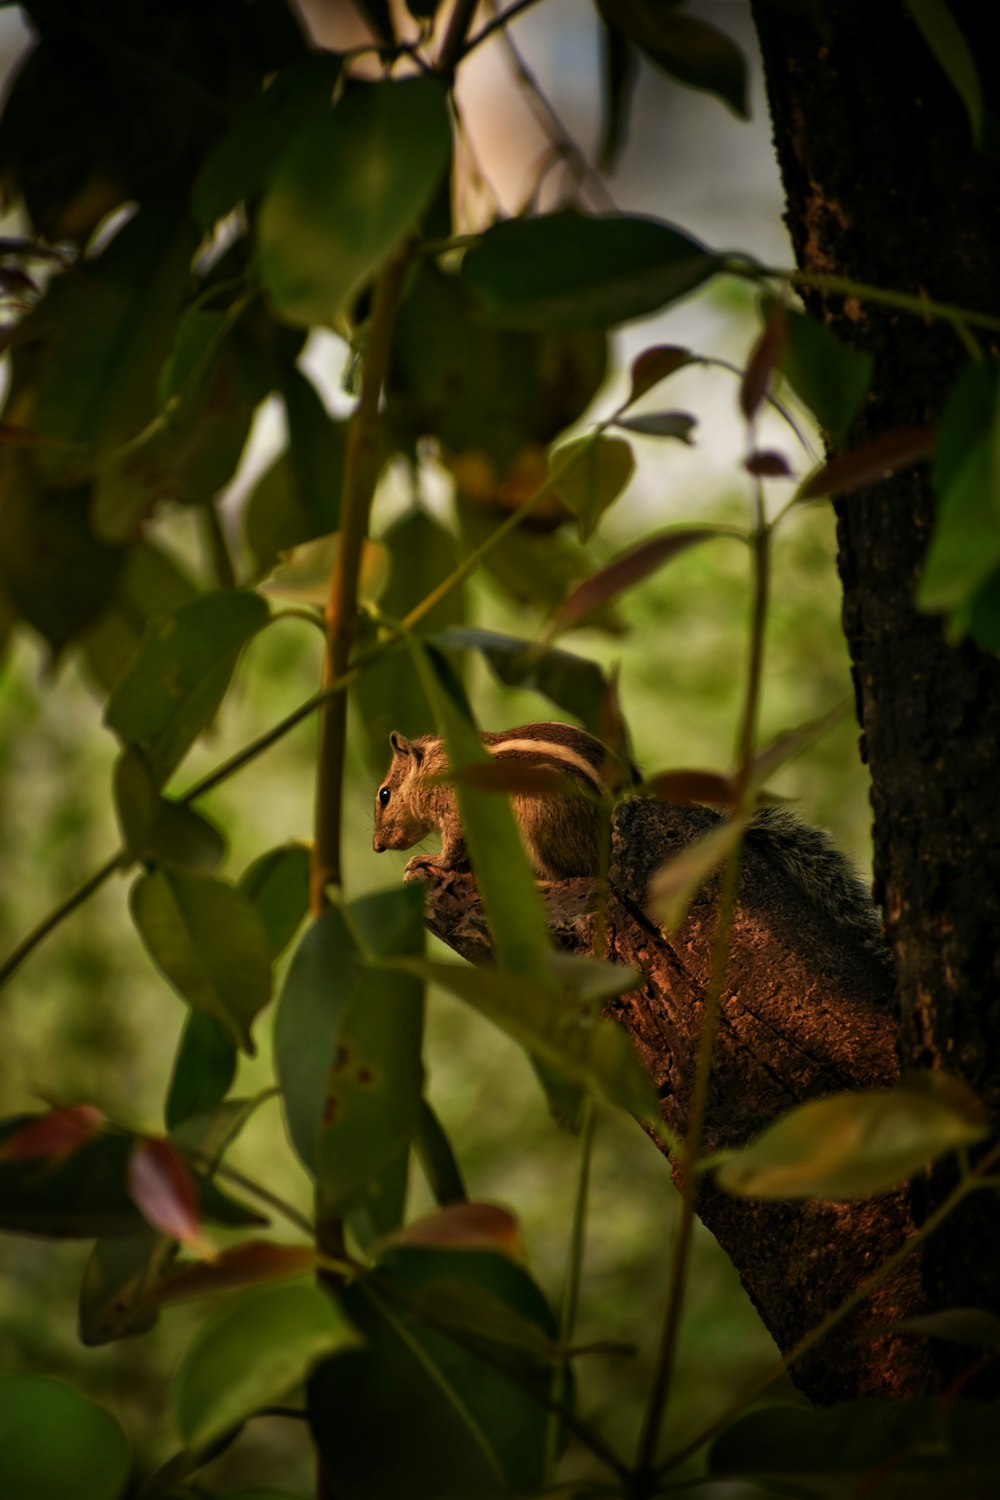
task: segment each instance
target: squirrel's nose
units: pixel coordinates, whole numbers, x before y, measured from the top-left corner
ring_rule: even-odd
[[[385,846],[379,838],[376,835],[373,839],[373,848],[375,852],[384,852]]]

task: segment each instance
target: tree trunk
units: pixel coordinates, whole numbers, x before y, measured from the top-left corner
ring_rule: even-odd
[[[706,1126],[705,1149],[740,1145],[798,1102],[846,1089],[887,1086],[898,1076],[892,978],[885,963],[843,933],[767,852],[767,842],[750,834],[744,856]],[[608,1011],[625,1026],[658,1092],[664,1120],[676,1134],[684,1136],[715,932],[718,879],[705,885],[676,936],[665,934],[647,909],[647,884],[656,868],[717,819],[708,811],[641,800],[626,802],[616,813],[606,956],[643,973],[644,987],[613,1002]],[[696,1211],[732,1259],[764,1322],[782,1351],[788,1351],[894,1252],[914,1227],[905,1192],[888,1193],[862,1203],[772,1203],[729,1196],[706,1179],[699,1186]],[[795,1367],[793,1377],[813,1400],[828,1402],[860,1396],[892,1397],[927,1388],[932,1378],[923,1342],[895,1335],[858,1338],[864,1328],[888,1325],[918,1309],[922,1294],[913,1260]],[[426,869],[429,924],[437,934],[473,963],[492,962],[488,931],[472,875]],[[558,946],[584,955],[592,951],[594,887],[588,880],[566,880],[546,889],[549,924]]]
[[[876,890],[897,964],[902,1067],[939,1068],[963,1076],[996,1116],[1000,1086],[1000,797],[997,793],[997,748],[1000,743],[1000,662],[968,643],[948,644],[939,620],[917,612],[913,595],[935,516],[929,473],[923,468],[882,483],[839,503],[839,565],[864,756],[872,774]],[[786,7],[753,0],[786,199],[787,217],[799,266],[997,314],[1000,307],[995,247],[1000,241],[999,164],[974,150],[964,106],[900,0],[829,0],[821,7],[828,29],[825,39]],[[954,331],[860,300],[805,292],[805,301],[841,338],[875,356],[872,392],[852,435],[852,445],[891,429],[939,419],[951,383],[969,357]],[[978,1305],[1000,1310],[1000,1207],[994,1194],[978,1194],[932,1239],[920,1261],[926,1306]],[[990,7],[949,4],[981,64],[989,58]],[[914,1185],[911,1207],[919,1222],[947,1188],[947,1170]]]

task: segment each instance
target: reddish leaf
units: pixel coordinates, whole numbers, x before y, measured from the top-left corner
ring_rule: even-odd
[[[554,621],[556,631],[568,628],[593,611],[608,603],[622,592],[640,581],[691,547],[722,533],[715,527],[685,527],[653,538],[624,554],[579,584],[561,606]]]
[[[432,778],[432,782],[451,784],[457,783],[480,790],[541,796],[567,796],[573,793],[576,784],[567,776],[548,766],[506,759],[478,763]]]
[[[202,1258],[212,1258],[216,1252],[201,1229],[199,1205],[191,1173],[174,1145],[162,1138],[148,1137],[137,1141],[130,1155],[128,1166],[128,1187],[131,1197],[150,1224],[161,1232],[183,1244]]]
[[[520,1258],[523,1252],[518,1221],[509,1211],[496,1205],[480,1202],[463,1202],[446,1206],[384,1237],[379,1244],[380,1249],[403,1245],[417,1247],[461,1249],[494,1249]]]
[[[629,400],[630,404],[639,398],[671,374],[693,361],[690,351],[680,346],[655,346],[642,352],[634,361],[631,368],[631,387]]]
[[[886,477],[926,457],[932,452],[936,438],[936,430],[929,427],[911,427],[884,434],[878,438],[832,460],[815,471],[801,485],[795,497],[797,501],[826,498],[848,493],[867,484]]]
[[[743,415],[749,421],[754,417],[767,393],[773,373],[780,358],[785,336],[785,309],[783,303],[776,303],[750,354],[740,388],[739,403]]]
[[[319,1262],[318,1252],[309,1245],[287,1245],[261,1240],[249,1240],[223,1251],[211,1262],[202,1261],[186,1266],[156,1287],[150,1299],[157,1303],[174,1301],[294,1277],[315,1269]]]
[[[647,795],[666,801],[682,803],[704,803],[726,807],[734,805],[734,790],[731,779],[721,774],[694,770],[681,770],[661,773],[650,778],[644,784],[644,791]]]
[[[751,474],[761,477],[794,477],[793,471],[784,455],[777,451],[771,450],[759,450],[750,455],[745,461],[745,467]]]
[[[0,422],[0,444],[11,446],[35,446],[52,441],[42,434],[32,430]]]
[[[757,785],[761,785],[790,758],[834,727],[844,716],[850,705],[846,700],[824,716],[779,734],[758,752],[750,766],[750,780]]]
[[[0,1160],[24,1160],[49,1156],[55,1165],[65,1160],[103,1128],[106,1119],[99,1110],[89,1104],[67,1107],[58,1107],[28,1123],[9,1137],[0,1149]]]

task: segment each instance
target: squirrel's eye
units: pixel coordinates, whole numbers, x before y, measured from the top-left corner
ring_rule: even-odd
[[[378,796],[379,805],[384,808],[388,805],[390,798],[390,788],[387,786],[383,786],[379,789]]]

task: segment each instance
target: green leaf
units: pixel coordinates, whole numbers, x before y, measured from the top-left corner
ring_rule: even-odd
[[[1000,560],[1000,362],[983,360],[968,366],[950,392],[935,450],[933,472],[938,501],[938,516],[917,598],[922,609],[952,609],[969,604],[978,617],[976,632],[989,646],[989,580]]]
[[[968,115],[974,143],[981,146],[984,121],[984,104],[982,86],[975,58],[949,7],[941,0],[906,0],[907,6],[919,30],[961,99]]]
[[[502,222],[491,227],[465,256],[461,277],[489,322],[500,326],[547,330],[610,327],[648,314],[689,293],[718,271],[722,259],[681,231],[653,219],[622,215],[590,216],[564,211],[539,217]]]
[[[990,1350],[1000,1349],[1000,1318],[984,1309],[964,1307],[952,1307],[904,1319],[892,1325],[894,1329],[920,1337],[940,1339]]]
[[[255,1049],[249,1032],[253,1019],[271,996],[271,961],[267,934],[257,909],[244,894],[221,880],[157,870],[141,877],[132,888],[130,902],[133,918],[153,961],[185,1001],[195,1009],[213,1017],[234,1042],[252,1055]]]
[[[997,568],[976,591],[969,602],[967,617],[967,624],[970,634],[983,646],[995,652],[1000,652],[1000,568]]]
[[[799,397],[812,412],[838,449],[844,448],[849,430],[870,386],[874,363],[872,355],[846,346],[829,328],[803,313],[785,308],[785,336],[778,366]]]
[[[144,537],[134,541],[127,550],[114,593],[101,615],[80,643],[86,668],[104,695],[109,695],[123,676],[136,652],[149,621],[156,616],[171,614],[196,597],[196,590],[170,554]]]
[[[385,1255],[376,1274],[347,1290],[344,1305],[366,1340],[365,1347],[321,1365],[309,1383],[309,1417],[331,1487],[346,1500],[383,1500],[388,1495],[406,1495],[408,1500],[436,1500],[442,1496],[532,1493],[540,1485],[544,1466],[546,1415],[535,1395],[547,1392],[552,1373],[542,1361],[482,1339],[479,1346],[504,1355],[511,1371],[496,1368],[459,1343],[459,1319],[452,1317],[449,1337],[417,1314],[422,1307],[429,1321],[436,1299],[447,1295],[452,1303],[468,1287],[470,1299],[482,1294],[552,1339],[556,1325],[540,1291],[521,1265],[489,1251],[440,1251],[396,1248]],[[329,1412],[338,1412],[337,1424],[330,1424]]]
[[[364,729],[371,765],[381,773],[387,760],[390,732],[404,726],[408,738],[435,731],[434,717],[406,651],[386,651],[368,667],[352,690]],[[390,556],[389,582],[381,598],[385,615],[400,620],[433,587],[452,572],[459,558],[454,537],[420,508],[414,508],[393,525],[381,538]],[[465,618],[465,591],[458,587],[421,621],[421,631],[437,631]]]
[[[173,614],[151,622],[130,668],[115,690],[106,709],[105,720],[126,745],[136,745],[143,751],[160,785],[211,720],[224,693],[241,647],[269,622],[268,604],[258,595],[247,591],[221,591],[202,595]]]
[[[126,1187],[126,1169],[133,1142],[130,1136],[105,1133],[91,1140],[58,1164],[50,1161],[42,1172],[37,1161],[0,1161],[0,1229],[55,1238],[92,1238],[102,1236],[135,1236],[146,1226]],[[193,1172],[203,1219],[218,1223],[251,1225],[266,1222],[219,1191],[203,1173]],[[0,1142],[33,1117],[23,1115],[0,1123]]]
[[[554,449],[550,455],[550,467],[556,493],[577,517],[581,542],[586,542],[592,535],[602,515],[627,487],[636,466],[630,444],[621,439],[599,436],[575,439]]]
[[[257,221],[257,255],[261,277],[280,315],[295,325],[334,324],[414,228],[446,169],[451,143],[445,91],[435,78],[426,77],[354,87],[331,111],[300,130],[279,157],[269,178]]]
[[[753,1411],[738,1420],[715,1440],[709,1453],[709,1472],[718,1475],[772,1475],[785,1481],[784,1494],[791,1477],[791,1493],[852,1495],[884,1466],[899,1485],[890,1489],[894,1500],[916,1497],[925,1500],[951,1495],[985,1496],[994,1493],[997,1472],[995,1410],[989,1403],[955,1400],[945,1404],[930,1399],[914,1401],[864,1400],[844,1402],[826,1410],[778,1404]],[[850,1481],[830,1489],[830,1481],[842,1476]],[[822,1489],[805,1478],[821,1479]]]
[[[498,961],[503,969],[537,975],[542,986],[547,981],[540,964],[550,945],[538,891],[507,799],[460,784],[455,788],[463,831],[491,929]],[[442,658],[411,643],[413,658],[447,746],[449,765],[462,768],[489,759],[463,705],[456,704],[450,692]]]
[[[609,24],[618,28],[656,64],[678,81],[719,98],[739,119],[746,120],[750,117],[747,60],[726,33],[707,23],[686,14],[673,4],[663,4],[661,0],[599,0],[599,9]]]
[[[481,654],[499,681],[508,686],[525,688],[539,693],[556,706],[577,718],[594,734],[600,734],[602,718],[609,687],[607,678],[597,663],[558,648],[539,649],[536,643],[472,627],[459,627],[446,630],[433,638],[433,644],[444,652],[471,648]]]
[[[976,1143],[987,1133],[983,1123],[953,1101],[911,1082],[890,1090],[847,1093],[809,1102],[790,1111],[743,1149],[732,1154],[715,1172],[720,1186],[741,1196],[846,1200],[867,1197],[896,1186],[947,1151]]]
[[[136,1234],[119,1238],[98,1240],[85,1269],[79,1302],[79,1337],[84,1346],[93,1347],[146,1331],[156,1324],[158,1310],[147,1298],[166,1273],[176,1255],[177,1245],[148,1226]]]
[[[206,231],[241,202],[259,196],[285,147],[303,127],[329,113],[332,95],[342,69],[342,58],[336,54],[316,49],[276,74],[267,87],[237,114],[228,132],[219,140],[205,160],[192,189],[191,207],[200,228]]]
[[[227,847],[225,838],[219,829],[194,809],[160,795],[150,767],[139,750],[129,746],[116,762],[114,777],[114,797],[123,843],[129,860],[162,865],[182,872],[197,873],[211,871],[223,860]]]
[[[563,1076],[641,1119],[656,1119],[655,1095],[625,1031],[612,1021],[598,1018],[594,1002],[585,999],[578,984],[566,984],[567,971],[551,970],[563,984],[550,986],[519,974],[430,960],[408,961],[403,966],[454,994]],[[620,993],[637,982],[633,971],[620,969],[614,981],[614,993]]]
[[[0,1376],[0,1493],[15,1500],[115,1500],[122,1497],[131,1467],[129,1446],[119,1423],[108,1413],[64,1382],[38,1375],[11,1374]]]
[[[234,1079],[237,1066],[237,1052],[225,1031],[213,1016],[203,1012],[192,1011],[187,1014],[172,1072],[165,1107],[165,1124],[171,1132],[185,1120],[211,1110],[224,1099]]]
[[[237,1298],[199,1334],[182,1362],[173,1387],[172,1406],[186,1447],[200,1453],[263,1407],[283,1401],[305,1380],[312,1366],[323,1357],[355,1347],[360,1339],[336,1303],[319,1288],[308,1284],[288,1284],[255,1291]]]
[[[0,483],[3,489],[3,503],[0,507],[0,586],[15,614],[40,633],[56,658],[69,643],[94,626],[118,591],[126,556],[124,548],[108,545],[93,535],[88,519],[89,487],[81,486],[66,490],[46,489],[36,467],[23,450],[0,450]]]
[[[335,1032],[341,1015],[356,982],[356,942],[341,909],[332,906],[306,928],[293,954],[276,1006],[274,1029],[274,1059],[289,1136],[299,1158],[314,1176],[317,1169],[318,1140],[325,1099],[327,1078],[336,1050]]]
[[[309,881],[310,847],[306,842],[291,841],[263,854],[246,869],[237,886],[257,907],[266,931],[272,960],[276,960],[292,942],[309,911]]]
[[[38,449],[39,463],[62,483],[95,471],[117,448],[140,433],[155,416],[157,375],[171,343],[182,299],[187,289],[196,238],[190,224],[169,195],[140,210],[117,234],[100,256],[53,282],[33,318],[43,322],[47,335],[41,350],[33,424],[40,432],[69,446]]]
[[[316,1159],[320,1199],[325,1212],[340,1214],[360,1206],[382,1187],[377,1179],[398,1160],[412,1139],[421,1105],[422,1086],[423,985],[419,976],[386,968],[362,971],[352,964],[350,990],[336,1023],[333,1062],[326,1077]],[[351,905],[350,918],[368,954],[378,959],[421,954],[424,946],[423,893],[413,886],[365,897]]]
[[[387,384],[385,418],[393,440],[404,452],[413,450],[421,438],[436,437],[463,494],[469,492],[468,475],[477,475],[477,496],[491,504],[505,504],[507,494],[518,490],[519,476],[559,434],[582,417],[602,383],[607,367],[607,336],[599,331],[536,333],[485,327],[461,278],[426,262],[419,266],[398,317]]]

